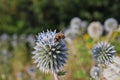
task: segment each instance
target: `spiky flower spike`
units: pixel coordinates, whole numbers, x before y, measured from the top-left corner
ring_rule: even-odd
[[[56,41],[56,37],[58,35],[55,30],[54,32],[48,30],[47,32],[39,33],[37,37],[36,44],[37,45],[33,48],[36,50],[33,51],[34,57],[33,55],[33,59],[35,59],[34,63],[37,63],[37,67],[44,72],[52,72],[52,73],[60,71],[62,67],[63,67],[66,62],[68,54],[67,51],[68,50],[65,43],[63,39],[59,39],[59,40],[57,39],[59,41]]]
[[[102,64],[108,64],[113,62],[112,57],[113,59],[113,57],[116,52],[114,48],[115,47],[106,42],[101,42],[97,44],[96,44],[93,49],[92,51],[94,59],[99,63]]]

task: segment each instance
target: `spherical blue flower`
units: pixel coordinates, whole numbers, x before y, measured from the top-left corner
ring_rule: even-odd
[[[78,29],[80,27],[81,23],[81,19],[79,17],[75,17],[71,19],[70,23],[70,27],[73,29],[76,27],[74,27],[75,25]]]
[[[115,30],[117,28],[118,24],[117,20],[113,18],[110,18],[108,19],[104,22],[105,30],[109,32]]]
[[[108,64],[112,62],[112,59],[116,52],[114,48],[115,47],[106,42],[101,42],[97,44],[96,44],[93,49],[92,51],[94,59],[99,63],[102,64]]]
[[[10,39],[9,35],[5,33],[0,36],[0,41],[5,42],[9,41]]]
[[[33,51],[34,57],[33,55],[33,59],[35,59],[34,63],[37,63],[37,67],[44,72],[56,72],[60,71],[62,67],[63,67],[66,62],[68,54],[67,52],[68,50],[65,43],[63,39],[61,39],[58,41],[54,40],[56,39],[56,35],[57,35],[56,31],[52,32],[53,31],[46,31],[48,32],[39,33],[36,40],[36,46],[34,48],[35,50]]]

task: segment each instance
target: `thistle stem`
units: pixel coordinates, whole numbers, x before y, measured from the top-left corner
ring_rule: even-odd
[[[99,74],[99,80],[102,80],[102,64],[99,64],[100,71]]]
[[[56,72],[54,72],[54,80],[58,80],[58,76]]]
[[[112,35],[113,31],[112,31],[108,33],[107,37],[107,41],[109,41]]]

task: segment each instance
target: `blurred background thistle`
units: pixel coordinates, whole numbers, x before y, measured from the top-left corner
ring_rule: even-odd
[[[99,40],[101,35],[102,35],[103,31],[103,27],[101,23],[99,22],[94,22],[90,23],[87,30],[89,35],[96,41]]]
[[[55,80],[58,80],[58,76],[57,78],[58,75],[57,75],[60,70],[61,72],[61,70],[66,63],[67,57],[68,55],[67,50],[68,50],[64,41],[62,40],[65,39],[61,37],[64,35],[60,35],[63,33],[59,34],[61,33],[56,33],[56,31],[53,32],[48,30],[47,32],[39,33],[36,40],[36,46],[34,48],[35,50],[33,51],[34,57],[33,55],[33,59],[35,59],[34,63],[37,63],[37,67],[44,72],[48,73],[49,72],[53,73],[54,75]]]

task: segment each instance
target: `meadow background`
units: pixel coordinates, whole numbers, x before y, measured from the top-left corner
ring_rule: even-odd
[[[87,26],[93,21],[99,21],[103,24],[106,19],[111,17],[115,18],[119,23],[120,19],[120,1],[118,0],[0,0],[0,80],[53,80],[53,76],[49,74],[45,74],[35,67],[36,66],[33,62],[31,53],[35,44],[34,40],[36,35],[40,32],[44,30],[45,31],[48,29],[60,31],[64,32],[66,28],[68,28],[70,24],[71,19],[75,17],[79,17],[82,20],[87,21],[88,25]],[[66,65],[65,66],[64,71],[66,71],[65,75],[60,77],[60,80],[90,80],[90,70],[94,63],[91,52],[91,50],[96,42],[95,40],[91,38],[87,32],[87,27],[85,31],[83,34],[79,35],[72,40],[72,43],[67,43],[67,45],[69,49],[69,58]],[[120,31],[114,31],[111,36],[109,40],[110,41],[112,45],[114,45],[119,56],[120,53],[120,48],[118,44],[120,44]],[[107,39],[105,30],[103,34],[100,38],[100,40],[105,40]]]

